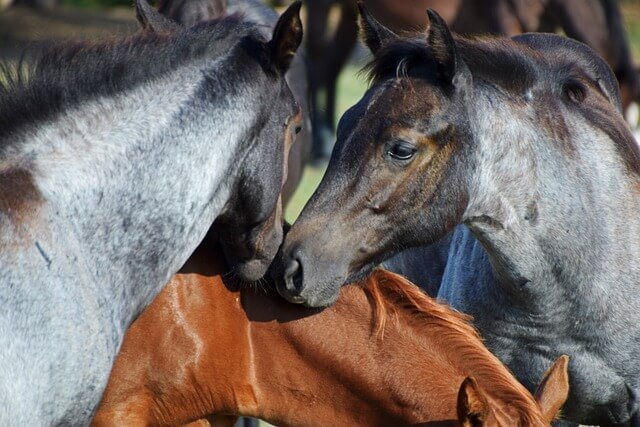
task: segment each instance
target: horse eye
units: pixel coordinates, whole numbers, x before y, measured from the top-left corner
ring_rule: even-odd
[[[564,84],[563,91],[565,96],[570,100],[575,103],[582,103],[585,99],[587,94],[587,90],[585,86],[581,82],[575,81],[570,81]]]
[[[303,126],[299,125],[295,127],[295,133],[296,135],[300,133],[302,129],[302,127]]]
[[[403,161],[407,161],[413,157],[417,150],[417,149],[414,145],[407,142],[399,142],[391,146],[387,152],[388,155],[395,159]]]

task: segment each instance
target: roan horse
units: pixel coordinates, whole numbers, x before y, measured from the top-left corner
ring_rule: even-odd
[[[535,400],[485,347],[465,317],[431,299],[403,277],[379,269],[360,286],[345,287],[337,304],[326,310],[307,309],[284,302],[271,288],[240,288],[222,277],[225,270],[216,246],[205,240],[183,269],[128,330],[93,426],[181,425],[207,416],[212,425],[233,425],[235,415],[259,417],[277,425],[316,426],[359,425],[412,425],[441,420],[440,425],[458,425],[458,421],[482,421],[485,425],[522,426],[549,425],[568,394],[567,357],[561,358],[543,379]]]
[[[262,277],[282,240],[279,199],[286,159],[286,146],[293,140],[293,128],[299,124],[299,110],[283,78],[302,36],[298,2],[284,14],[269,42],[252,26],[233,17],[182,30],[139,0],[137,6],[138,17],[148,31],[127,39],[97,44],[72,44],[49,51],[28,68],[26,77],[15,77],[0,90],[0,228],[0,425],[87,425],[97,407],[127,327],[190,256],[214,221],[225,234],[224,249],[236,275],[249,281]]]
[[[258,0],[160,0],[159,5],[159,12],[172,19],[184,25],[193,25],[199,22],[221,17],[226,14],[241,13],[244,19],[258,24],[262,32],[268,37],[278,20],[278,14],[272,9]],[[304,167],[309,158],[311,146],[311,124],[308,97],[307,69],[304,58],[304,51],[299,48],[286,75],[286,80],[303,112],[303,123],[297,130],[296,142],[289,153],[286,182],[282,192],[282,199],[285,206],[290,199],[302,177]]]
[[[637,213],[640,208],[640,152],[620,112],[620,100],[615,78],[606,64],[585,45],[556,35],[529,34],[509,39],[467,40],[453,37],[437,14],[430,11],[430,29],[423,35],[402,39],[370,17],[363,21],[365,40],[376,56],[369,69],[373,84],[361,100],[340,121],[337,144],[323,180],[287,236],[281,250],[284,275],[278,283],[279,292],[290,301],[319,307],[336,301],[340,285],[367,275],[376,264],[406,247],[430,244],[448,235],[448,260],[440,294],[458,310],[470,313],[489,347],[530,391],[548,364],[562,353],[570,356],[571,393],[563,414],[570,420],[587,424],[638,425],[640,333],[638,307],[640,303],[640,237]],[[466,225],[450,235],[456,224]]]

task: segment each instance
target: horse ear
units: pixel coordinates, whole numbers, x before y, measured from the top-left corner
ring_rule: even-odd
[[[383,47],[390,42],[399,38],[399,36],[375,19],[361,2],[358,2],[359,14],[359,18],[358,20],[361,37],[374,56]]]
[[[438,72],[441,79],[447,83],[455,83],[454,78],[458,70],[458,57],[455,42],[451,33],[446,23],[434,9],[428,9],[427,12],[430,23],[427,32],[427,42],[431,55],[438,65]]]
[[[272,39],[269,43],[271,54],[271,58],[276,67],[280,72],[285,73],[289,68],[298,48],[302,42],[303,32],[302,22],[300,16],[300,11],[302,4],[299,0],[288,7],[286,11],[282,14],[277,23],[274,30]]]
[[[569,358],[566,354],[558,358],[545,374],[535,393],[535,398],[540,407],[543,414],[550,424],[555,418],[560,409],[568,398],[569,388],[568,365]]]
[[[150,5],[147,0],[136,0],[136,17],[142,28],[147,31],[159,33],[164,33],[173,32],[179,29],[179,25],[175,22],[167,18],[161,14]]]
[[[465,427],[470,426],[474,426],[480,424],[488,418],[489,406],[484,394],[480,391],[477,382],[471,377],[466,377],[460,387],[457,400],[457,410],[458,420],[461,426]]]

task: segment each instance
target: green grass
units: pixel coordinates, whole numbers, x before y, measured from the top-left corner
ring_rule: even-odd
[[[338,120],[346,110],[357,102],[362,96],[366,89],[366,84],[363,78],[358,74],[359,68],[350,64],[342,73],[338,81],[336,115],[336,120]],[[292,223],[297,217],[307,201],[320,182],[325,169],[325,166],[308,166],[305,170],[300,184],[285,210],[285,219]]]
[[[324,172],[325,167],[313,166],[306,166],[303,176],[299,185],[285,209],[285,219],[291,223],[296,219],[303,208],[305,204],[320,182]]]
[[[623,17],[628,36],[631,44],[632,55],[637,63],[640,59],[640,1],[626,1],[621,4]]]
[[[363,95],[367,87],[364,77],[360,72],[360,66],[348,65],[341,74],[338,80],[337,90],[336,111],[336,120],[339,120],[346,110],[355,104]]]

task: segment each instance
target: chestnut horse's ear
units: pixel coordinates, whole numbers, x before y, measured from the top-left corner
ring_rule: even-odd
[[[136,0],[136,17],[142,28],[147,31],[159,33],[164,33],[173,32],[179,29],[179,25],[175,22],[167,18],[161,14],[150,5],[147,0]]]
[[[535,399],[539,405],[546,420],[550,423],[555,419],[560,409],[568,398],[569,388],[568,366],[569,358],[567,355],[561,355],[554,363],[545,374],[535,393]]]
[[[430,24],[427,33],[427,43],[431,56],[437,62],[439,76],[442,81],[449,83],[453,83],[454,78],[458,70],[458,57],[455,42],[451,33],[446,23],[434,9],[427,9]]]
[[[302,42],[303,32],[302,22],[300,16],[300,11],[302,4],[299,0],[288,7],[286,11],[282,14],[277,23],[274,30],[272,39],[269,44],[271,59],[277,70],[284,74],[289,68],[298,48]]]
[[[399,36],[382,24],[371,15],[363,4],[359,0],[358,4],[359,12],[359,18],[358,20],[361,37],[366,46],[369,48],[373,55],[376,55],[379,50],[391,41],[398,39]]]
[[[466,377],[460,387],[457,400],[457,410],[458,420],[461,426],[466,427],[481,425],[487,420],[489,411],[489,406],[485,396],[480,390],[476,381],[471,377]]]

